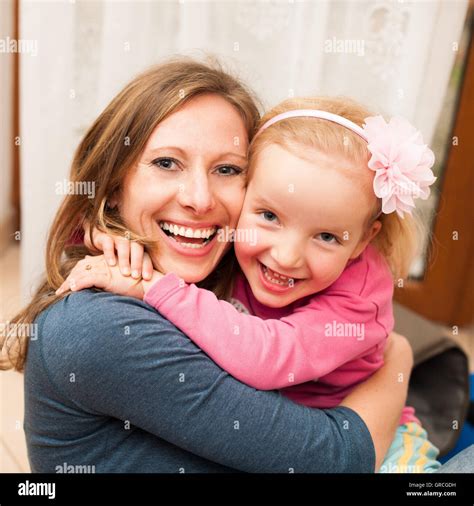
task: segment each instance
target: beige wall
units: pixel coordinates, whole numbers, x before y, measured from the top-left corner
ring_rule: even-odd
[[[12,97],[13,55],[9,53],[0,53],[0,246],[3,245],[4,236],[9,232],[9,224],[12,213],[11,201],[12,163],[12,143],[13,139],[12,124]],[[13,0],[2,0],[0,3],[0,38],[12,37],[13,33]]]

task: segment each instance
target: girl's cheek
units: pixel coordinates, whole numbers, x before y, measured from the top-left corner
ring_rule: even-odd
[[[253,218],[252,214],[245,210],[245,206],[240,215],[237,227],[241,231],[240,235],[255,235],[257,227],[254,219]]]
[[[264,244],[263,244],[261,235],[259,233],[258,227],[241,227],[241,222],[239,222],[239,227],[237,233],[237,239],[235,245],[235,252],[238,260],[241,265],[249,262],[261,253],[265,248]]]
[[[344,261],[336,255],[322,256],[324,255],[320,254],[319,261],[312,264],[311,269],[313,273],[313,277],[319,280],[319,282],[329,285],[336,281],[342,273],[345,267]]]
[[[245,186],[237,179],[232,182],[232,184],[224,185],[217,189],[218,193],[218,198],[223,204],[231,218],[232,227],[236,228],[243,207],[245,195]]]
[[[254,256],[255,252],[255,248],[252,248],[250,244],[246,241],[237,240],[234,245],[235,251],[236,256],[240,264],[245,264]]]

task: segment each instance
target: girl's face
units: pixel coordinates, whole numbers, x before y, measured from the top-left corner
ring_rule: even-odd
[[[354,178],[354,169],[341,159],[303,147],[298,148],[308,153],[308,158],[301,158],[279,146],[273,144],[264,148],[257,159],[248,188],[238,228],[244,230],[254,230],[254,235],[243,233],[240,237],[251,236],[257,239],[251,242],[236,242],[235,249],[239,263],[257,300],[268,307],[283,307],[297,300],[325,289],[339,277],[350,259],[356,258],[380,229],[380,222],[376,221],[369,231],[364,230],[364,224],[373,203]],[[344,174],[344,170],[351,172],[351,176]]]
[[[235,228],[242,206],[245,190],[245,175],[247,163],[248,135],[241,115],[231,104],[218,95],[206,94],[193,98],[159,124],[149,138],[138,164],[127,175],[117,201],[122,218],[131,230],[157,241],[158,246],[150,252],[154,266],[165,273],[173,272],[188,282],[199,282],[212,273],[230,244],[225,242],[219,242],[217,232],[219,228]]]

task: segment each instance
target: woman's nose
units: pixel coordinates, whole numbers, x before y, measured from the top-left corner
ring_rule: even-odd
[[[182,206],[187,208],[196,214],[203,215],[212,210],[215,206],[215,200],[212,187],[209,180],[209,176],[205,170],[200,169],[190,171],[188,178],[178,187],[178,201]]]

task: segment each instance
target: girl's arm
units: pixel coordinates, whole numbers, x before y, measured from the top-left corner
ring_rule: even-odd
[[[317,379],[333,371],[343,364],[366,353],[385,338],[387,330],[376,322],[377,307],[353,293],[345,292],[341,295],[319,296],[308,306],[285,318],[264,320],[254,316],[243,315],[227,302],[218,300],[212,293],[194,286],[180,285],[177,276],[169,275],[159,283],[153,283],[161,274],[154,271],[152,280],[134,284],[133,278],[121,276],[117,269],[111,267],[114,248],[118,250],[120,271],[124,274],[123,258],[128,258],[130,250],[124,251],[124,239],[110,236],[94,229],[94,242],[109,253],[104,255],[109,265],[109,270],[85,270],[86,264],[90,262],[90,256],[85,263],[80,262],[56,293],[60,293],[70,289],[74,291],[94,286],[116,293],[143,298],[142,287],[153,288],[145,300],[162,313],[185,333],[222,367],[244,383],[262,390],[276,389]],[[363,332],[355,335],[334,335],[332,322],[359,326],[355,329]],[[135,264],[140,263],[143,256],[143,248],[137,244],[131,244],[142,251],[139,256],[135,255]],[[211,328],[219,328],[219,338],[207,331]],[[133,273],[134,257],[132,248],[132,275],[138,273]]]
[[[144,282],[145,301],[157,310],[187,335],[219,365],[240,381],[260,390],[277,389],[317,379],[333,371],[343,364],[364,354],[378,344],[382,343],[388,333],[376,320],[377,306],[352,293],[317,295],[306,305],[285,318],[264,320],[258,317],[240,313],[230,303],[220,300],[210,291],[186,284],[174,274],[169,274],[155,282]],[[339,335],[333,322],[340,324],[353,324],[354,335]]]
[[[409,343],[403,336],[393,333],[389,337],[384,357],[384,366],[376,372],[367,380],[355,388],[344,400],[341,404],[354,410],[362,417],[370,432],[374,443],[376,454],[376,470],[378,470],[392,441],[399,422],[401,413],[406,401],[409,379],[413,363],[413,354]]]

